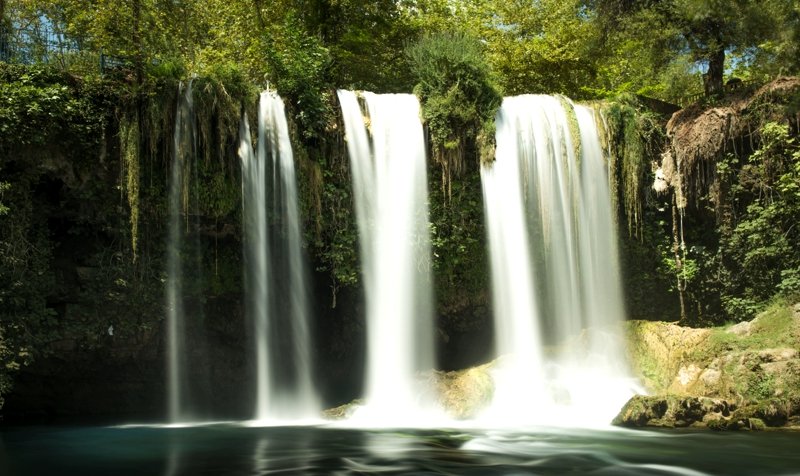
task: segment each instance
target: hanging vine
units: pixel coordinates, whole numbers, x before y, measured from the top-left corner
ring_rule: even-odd
[[[663,142],[662,122],[657,115],[641,108],[634,96],[625,95],[601,108],[601,113],[604,117],[611,178],[611,192],[626,217],[629,235],[642,239],[643,209],[649,164],[653,157],[657,157]]]
[[[140,190],[140,167],[139,128],[138,120],[134,117],[122,116],[119,126],[120,152],[122,159],[122,165],[121,170],[123,175],[124,191],[130,211],[130,221],[131,244],[133,255],[133,261],[136,262],[138,249]]]

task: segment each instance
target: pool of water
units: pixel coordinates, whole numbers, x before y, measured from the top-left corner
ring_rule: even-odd
[[[321,425],[257,427],[230,423],[173,428],[152,426],[102,427],[35,427],[3,428],[0,432],[0,475],[82,475],[160,475],[374,474],[537,475],[587,474],[598,475],[779,475],[800,474],[800,433],[722,433],[677,431],[587,430],[544,428],[506,429],[360,429]]]

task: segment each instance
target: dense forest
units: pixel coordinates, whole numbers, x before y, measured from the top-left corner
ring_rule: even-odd
[[[218,376],[236,364],[224,350],[240,346],[231,329],[241,325],[241,189],[236,144],[241,113],[254,110],[259,90],[275,89],[287,103],[300,187],[308,255],[315,273],[317,328],[329,339],[319,342],[320,362],[356,362],[363,351],[357,242],[342,126],[335,101],[335,89],[414,93],[420,98],[429,145],[431,225],[439,334],[452,348],[439,356],[443,367],[456,368],[477,363],[489,355],[476,349],[466,358],[455,350],[488,341],[488,284],[479,165],[493,160],[494,118],[503,96],[532,93],[557,94],[595,105],[603,113],[614,201],[617,206],[628,313],[631,318],[671,320],[697,326],[750,319],[771,301],[800,294],[800,81],[800,3],[796,0],[540,0],[534,1],[362,0],[0,0],[0,406],[20,369],[49,361],[39,374],[73,376],[84,362],[158,362],[162,320],[168,167],[179,89],[192,83],[198,157],[183,195],[185,227],[197,239],[187,241],[186,291],[197,319],[193,332],[211,336],[219,355],[197,353]],[[127,377],[129,389],[161,377],[160,371],[131,363],[132,368],[99,371],[96,380]],[[117,410],[156,408],[161,402],[117,402]],[[329,381],[349,377],[330,368]]]

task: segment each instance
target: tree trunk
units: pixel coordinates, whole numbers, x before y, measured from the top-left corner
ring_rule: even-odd
[[[0,0],[0,60],[4,61],[8,61],[11,54],[8,40],[11,34],[11,22],[6,20],[5,12],[6,8],[6,0]]]
[[[133,0],[132,5],[132,14],[133,18],[132,33],[132,38],[134,50],[134,65],[136,76],[137,85],[141,86],[143,82],[144,70],[144,55],[141,32],[142,0]]]
[[[258,26],[262,33],[264,32],[265,28],[265,22],[263,17],[262,8],[262,4],[261,0],[254,0],[253,3],[257,21],[258,22]]]
[[[708,57],[708,70],[703,76],[705,93],[707,97],[717,97],[722,95],[723,91],[723,82],[725,53],[723,47],[711,52]]]

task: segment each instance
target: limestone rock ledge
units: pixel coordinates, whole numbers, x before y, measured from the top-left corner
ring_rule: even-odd
[[[498,360],[489,363],[461,370],[447,372],[435,370],[422,373],[418,377],[420,387],[426,389],[425,400],[435,402],[450,418],[461,420],[473,418],[491,402],[494,392],[494,381],[491,374],[491,370]],[[359,399],[337,407],[322,411],[323,418],[330,420],[342,420],[350,418],[365,402]]]
[[[618,415],[613,421],[614,425],[626,427],[645,427],[678,428],[686,427],[707,428],[714,430],[763,430],[775,428],[800,430],[800,400],[790,400],[772,399],[740,407],[726,400],[703,397],[682,397],[673,395],[659,396],[644,396],[638,395],[629,400]]]
[[[721,430],[753,430],[773,428],[800,429],[800,303],[776,303],[753,320],[729,326],[709,329],[695,329],[664,322],[632,321],[627,323],[629,357],[633,371],[639,376],[650,396],[635,396],[623,407],[613,424],[630,427],[702,427]]]

